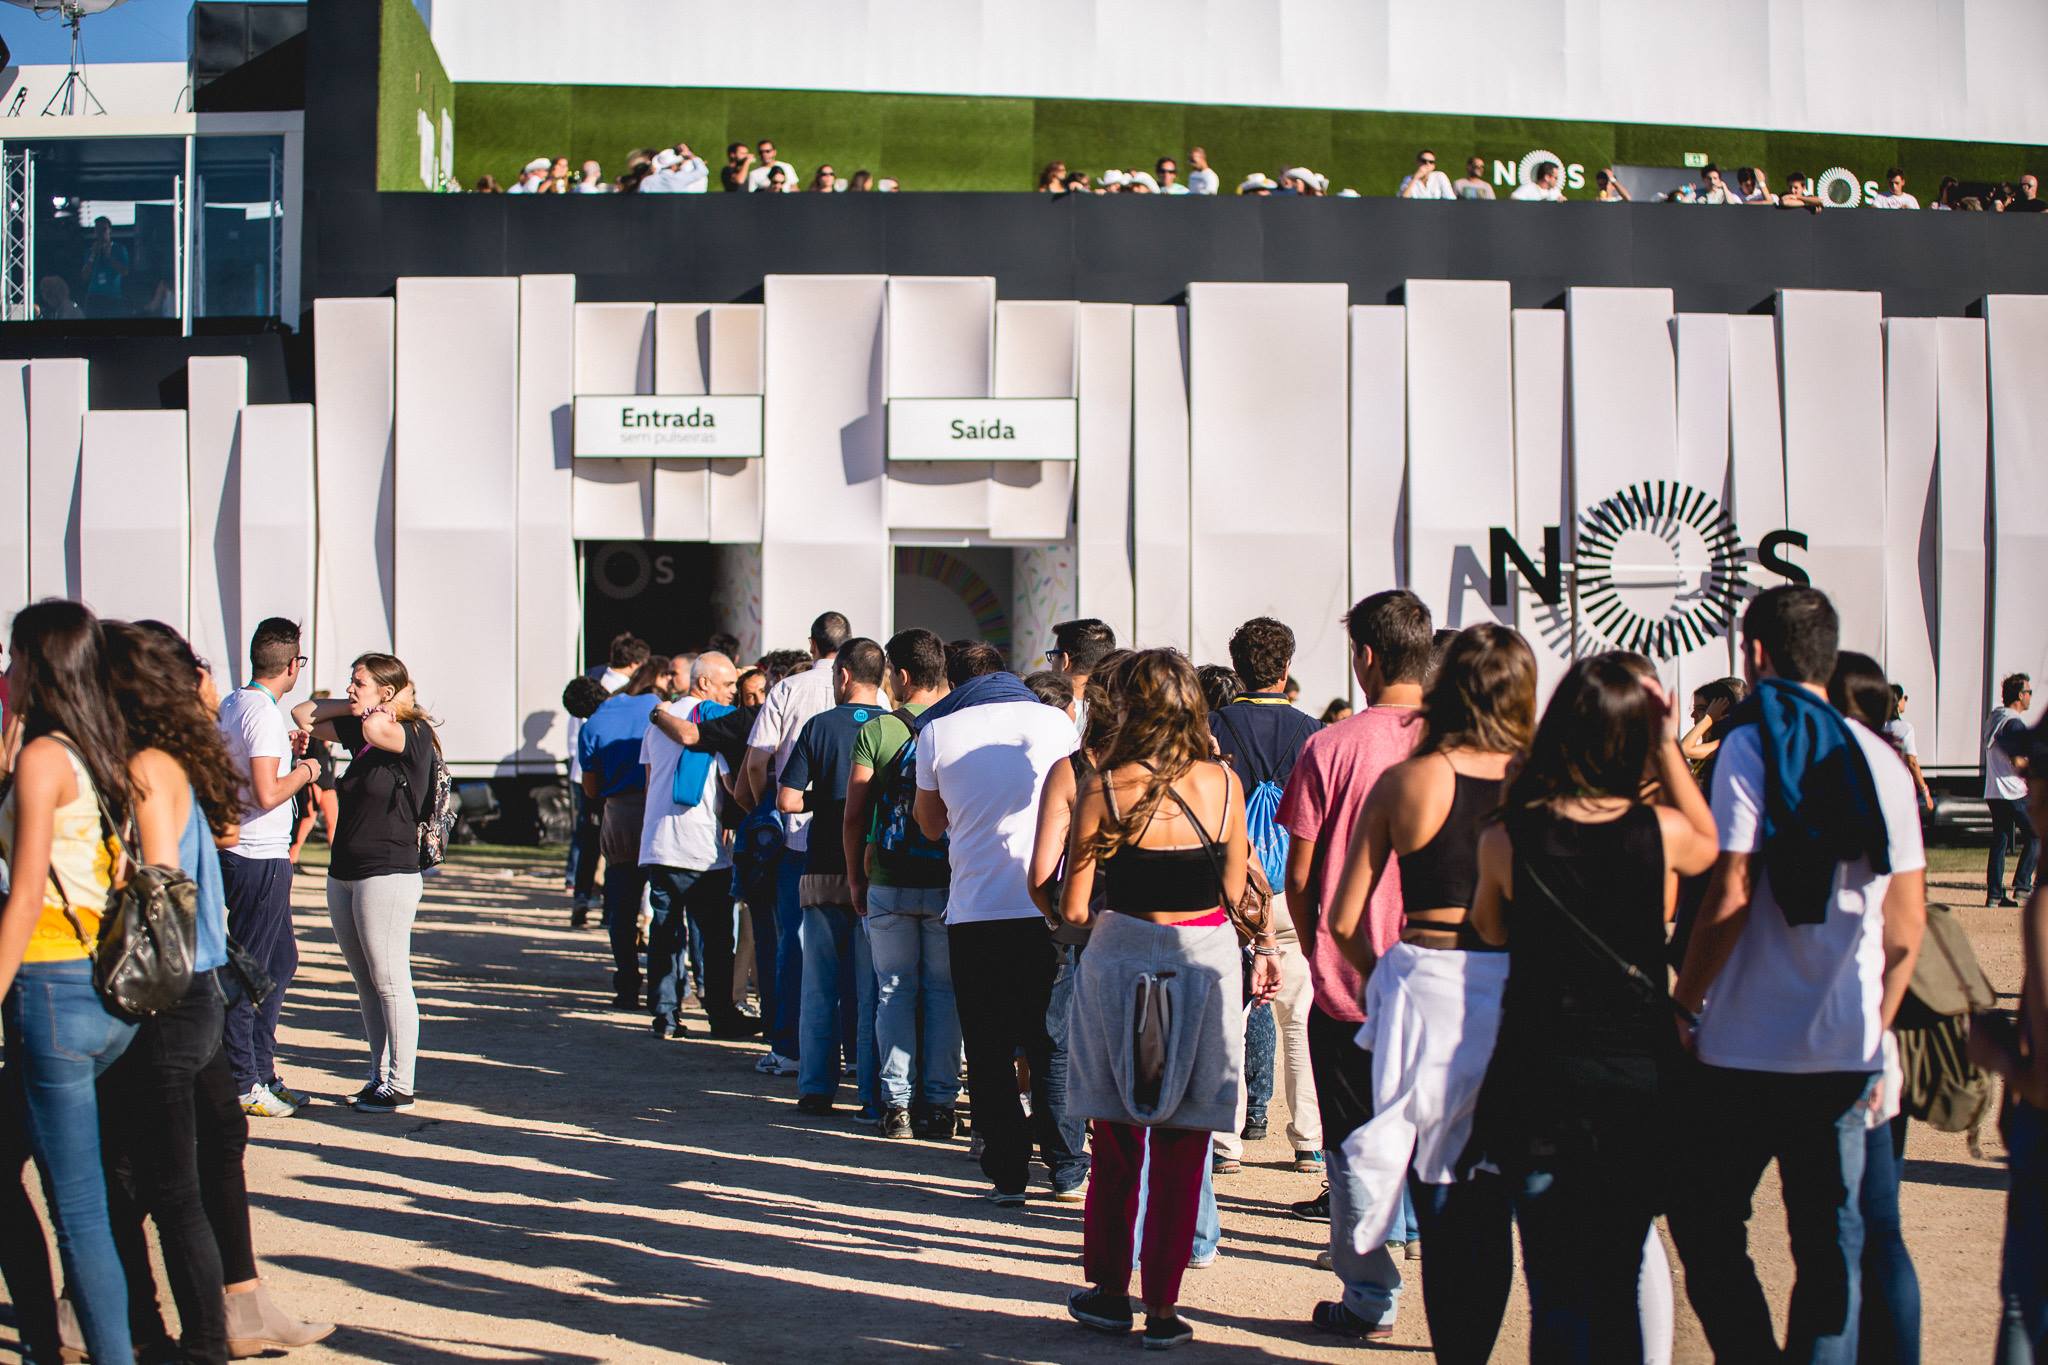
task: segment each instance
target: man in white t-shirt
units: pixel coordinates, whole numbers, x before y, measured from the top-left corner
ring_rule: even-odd
[[[254,1117],[287,1117],[311,1099],[283,1085],[276,1075],[274,1051],[279,1009],[299,962],[289,904],[293,866],[289,859],[295,820],[294,797],[318,778],[319,766],[312,758],[295,759],[289,726],[280,702],[296,685],[303,665],[298,624],[281,618],[269,618],[258,624],[250,645],[250,684],[222,698],[218,723],[230,757],[248,797],[235,847],[221,850],[220,861],[229,935],[259,962],[276,985],[259,1008],[239,994],[224,1018],[224,1043],[243,1110]]]
[[[1786,585],[1758,594],[1743,617],[1744,664],[1755,691],[1716,753],[1711,796],[1721,849],[1673,996],[1699,1019],[1678,1029],[1702,1063],[1686,1087],[1669,1222],[1686,1270],[1688,1292],[1718,1360],[1854,1360],[1859,1317],[1863,1231],[1859,1206],[1868,1108],[1882,1079],[1884,1038],[1907,988],[1925,927],[1925,862],[1914,789],[1903,764],[1880,737],[1826,705],[1825,686],[1835,667],[1840,623],[1831,602],[1815,588]],[[1788,1338],[1782,1356],[1746,1244],[1753,1189],[1772,1159],[1778,1161],[1796,1271]]]
[[[1001,653],[984,644],[972,652],[948,649],[948,673],[955,689],[918,718],[916,821],[928,839],[948,838],[951,880],[947,901],[948,947],[967,1063],[975,1130],[984,1140],[981,1169],[993,1182],[996,1203],[1012,1207],[1024,1202],[1034,1138],[1050,1169],[1055,1199],[1079,1202],[1088,1161],[1060,1135],[1055,1099],[1047,1090],[1055,1058],[1044,1020],[1059,963],[1055,945],[1029,892],[1029,863],[1035,839],[1038,797],[1049,771],[1078,747],[1073,723],[1064,711],[1045,705],[1015,675],[1002,670]],[[1014,1061],[1020,1048],[1027,1060],[1033,1088],[1030,1119],[1019,1102]]]
[[[703,943],[703,978],[699,995],[714,1038],[742,1038],[757,1035],[761,1024],[741,1013],[731,999],[735,944],[729,839],[718,814],[726,765],[714,755],[691,753],[657,726],[649,724],[639,756],[648,773],[639,860],[648,878],[652,914],[647,947],[648,993],[654,1004],[652,1029],[656,1037],[683,1037],[678,994],[689,938],[686,923],[695,925]],[[737,685],[737,668],[723,652],[703,652],[691,664],[688,694],[661,709],[692,722],[703,708],[729,708]]]
[[[1547,161],[1539,164],[1524,183],[1512,192],[1511,198],[1518,201],[1563,202],[1565,197],[1560,185],[1562,169],[1557,162]]]
[[[1190,194],[1215,196],[1219,191],[1220,181],[1218,173],[1209,165],[1205,148],[1197,146],[1190,149],[1189,156],[1190,170],[1187,179],[1187,186]]]
[[[1418,153],[1415,170],[1402,180],[1396,197],[1414,199],[1452,199],[1458,197],[1447,175],[1438,168],[1436,154],[1431,150],[1425,149]]]
[[[1921,207],[1916,197],[1905,190],[1906,177],[1900,168],[1892,167],[1886,173],[1884,184],[1886,188],[1868,199],[1867,203],[1871,208],[1917,210]]]
[[[772,140],[763,139],[757,144],[758,157],[747,174],[746,187],[749,192],[764,192],[771,189],[770,174],[773,168],[780,166],[785,173],[782,185],[784,192],[794,192],[797,185],[797,173],[794,166],[778,159],[777,149]]]
[[[741,808],[750,811],[776,797],[782,772],[808,720],[836,705],[833,683],[834,663],[839,646],[852,636],[846,616],[828,610],[812,622],[809,644],[813,667],[789,675],[770,689],[747,740],[747,756],[734,793]],[[756,1065],[763,1074],[798,1075],[802,971],[801,929],[803,920],[800,893],[812,818],[802,813],[782,815],[786,842],[777,866],[775,982],[775,1017],[767,1022],[768,1053]],[[772,143],[762,143],[764,155],[773,153]],[[837,831],[827,831],[824,837],[836,837]]]
[[[2026,811],[2027,782],[2000,741],[2009,729],[2025,730],[2025,716],[2033,697],[2029,675],[2016,673],[2001,680],[2001,704],[1986,717],[1982,735],[1985,774],[1984,795],[1994,824],[1987,871],[1987,905],[2017,907],[2033,890],[2039,846]],[[2004,883],[2005,857],[2016,846],[2019,854],[2011,891],[2008,895]]]

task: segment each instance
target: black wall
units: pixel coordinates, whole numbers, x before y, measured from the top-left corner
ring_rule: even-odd
[[[248,360],[248,401],[261,404],[314,401],[311,337],[274,331],[182,338],[176,335],[125,335],[110,331],[90,333],[51,324],[26,324],[0,328],[0,359],[81,358],[88,360],[88,405],[95,409],[178,409],[187,406],[187,364],[195,356],[241,355]]]

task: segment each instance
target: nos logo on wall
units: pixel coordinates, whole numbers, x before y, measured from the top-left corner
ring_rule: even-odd
[[[1727,635],[1752,587],[1745,575],[1750,560],[1734,521],[1713,495],[1673,479],[1636,482],[1585,509],[1575,521],[1575,560],[1564,561],[1560,527],[1546,527],[1540,568],[1506,527],[1489,529],[1490,603],[1499,608],[1510,604],[1509,566],[1520,573],[1537,599],[1570,621],[1574,655],[1605,648],[1634,650],[1659,660],[1672,659]],[[1782,556],[1786,546],[1805,548],[1805,534],[1780,528],[1765,535],[1755,548],[1754,563],[1790,583],[1810,582],[1805,571]]]

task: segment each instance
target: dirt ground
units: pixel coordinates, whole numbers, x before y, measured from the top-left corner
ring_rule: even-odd
[[[286,1080],[323,1098],[299,1118],[254,1121],[248,1168],[258,1253],[274,1293],[297,1314],[341,1324],[332,1338],[294,1359],[408,1361],[880,1360],[939,1354],[1002,1361],[1124,1360],[1137,1343],[1097,1338],[1066,1319],[1063,1298],[1077,1283],[1082,1210],[1038,1198],[1021,1211],[992,1208],[965,1143],[886,1142],[856,1124],[850,1107],[825,1120],[797,1116],[794,1080],[756,1075],[757,1046],[708,1041],[696,1012],[690,1040],[656,1041],[642,1016],[609,1011],[609,956],[600,931],[571,931],[556,864],[514,858],[495,866],[466,858],[430,879],[414,945],[423,1018],[419,1108],[401,1116],[358,1116],[336,1101],[360,1085],[364,1052],[353,990],[332,939],[317,871],[296,882],[303,964],[286,1006],[278,1056]],[[1276,1098],[1269,1141],[1249,1147],[1243,1174],[1217,1178],[1225,1241],[1215,1266],[1188,1272],[1183,1302],[1198,1339],[1180,1360],[1341,1360],[1367,1349],[1314,1335],[1305,1319],[1337,1284],[1312,1262],[1326,1229],[1290,1218],[1287,1205],[1316,1194],[1319,1179],[1292,1172]],[[1903,1218],[1922,1284],[1928,1360],[1989,1359],[2005,1175],[1995,1133],[1973,1159],[1963,1138],[1916,1127],[1909,1142]],[[1782,1316],[1790,1275],[1781,1207],[1770,1179],[1759,1192],[1751,1242],[1771,1299]],[[1970,908],[1963,915],[1997,987],[2010,998],[2020,971],[2013,912]],[[1412,1263],[1393,1351],[1427,1351],[1419,1283],[1428,1259]],[[1526,1310],[1519,1279],[1495,1360],[1526,1359]],[[1710,1358],[1680,1286],[1678,1360]],[[1965,874],[1937,878],[1936,898],[1972,902]]]

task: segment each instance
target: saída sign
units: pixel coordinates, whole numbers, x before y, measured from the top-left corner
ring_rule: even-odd
[[[1506,527],[1489,529],[1489,601],[1498,608],[1511,603],[1510,566],[1519,573],[1536,599],[1553,608],[1570,609],[1577,618],[1575,634],[1597,638],[1613,648],[1635,650],[1656,659],[1670,659],[1728,633],[1744,598],[1746,554],[1737,527],[1715,497],[1675,480],[1639,481],[1584,510],[1576,520],[1576,557],[1569,566],[1563,557],[1561,527],[1544,527],[1541,566]],[[1809,583],[1807,572],[1784,556],[1788,548],[1806,548],[1805,534],[1780,528],[1764,535],[1754,550],[1754,563],[1792,583]]]

